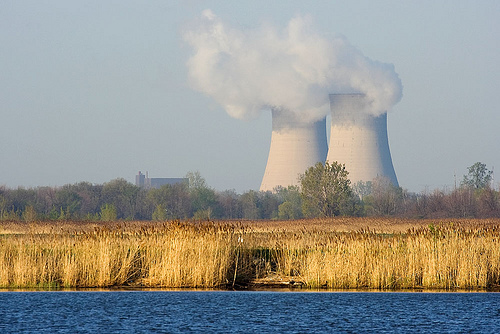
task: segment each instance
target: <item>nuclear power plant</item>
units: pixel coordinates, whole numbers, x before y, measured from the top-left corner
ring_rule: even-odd
[[[272,111],[272,132],[270,150],[266,168],[260,191],[271,191],[278,186],[299,185],[299,175],[318,162],[337,162],[345,165],[352,184],[362,181],[372,181],[378,177],[386,177],[397,187],[398,183],[393,166],[388,142],[387,127],[387,112],[377,116],[371,114],[364,94],[330,94],[331,125],[330,138],[327,155],[326,119],[312,123],[300,121],[297,115],[278,109]]]
[[[276,108],[272,110],[272,131],[270,149],[266,168],[260,189],[262,191],[272,191],[275,187],[280,186],[286,187],[290,185],[295,185],[299,184],[299,175],[304,173],[306,169],[312,166],[318,162],[325,162],[327,151],[326,118],[316,122],[307,122],[300,120],[300,116],[285,110]]]
[[[318,162],[335,161],[345,164],[352,182],[371,181],[378,176],[389,178],[394,184],[398,185],[390,154],[387,135],[387,112],[401,99],[403,86],[393,65],[375,61],[367,57],[343,36],[328,38],[314,30],[306,17],[293,17],[283,29],[266,24],[256,29],[241,29],[226,23],[209,10],[204,10],[196,25],[185,32],[184,39],[191,47],[193,52],[187,63],[190,82],[193,88],[211,97],[226,110],[229,115],[237,119],[248,120],[255,118],[263,111],[272,110],[272,133],[268,159],[260,189],[264,191],[272,191],[278,186],[299,185],[299,175]],[[326,117],[328,113],[328,96],[333,93],[364,93],[360,94],[332,94],[331,99],[332,131],[328,149]],[[248,49],[241,45],[252,45],[252,57],[248,56]],[[313,117],[317,122],[310,122]]]

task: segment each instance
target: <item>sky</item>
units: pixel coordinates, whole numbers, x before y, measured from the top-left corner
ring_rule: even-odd
[[[264,110],[248,121],[231,117],[216,100],[197,89],[189,79],[187,63],[194,51],[183,37],[207,9],[228,25],[243,31],[250,31],[270,25],[282,30],[296,17],[308,17],[315,31],[328,38],[342,37],[369,59],[393,65],[403,87],[401,100],[388,111],[388,134],[393,163],[401,187],[413,192],[428,192],[437,189],[451,189],[461,181],[469,166],[479,161],[494,171],[494,184],[500,184],[500,110],[498,100],[500,84],[500,1],[495,1],[289,1],[147,1],[19,1],[1,0],[0,23],[0,184],[11,188],[64,185],[84,181],[101,184],[116,178],[123,178],[133,183],[139,170],[151,177],[183,177],[190,171],[199,171],[210,186],[218,190],[233,189],[240,193],[251,189],[258,190],[265,170],[271,135],[271,114]]]

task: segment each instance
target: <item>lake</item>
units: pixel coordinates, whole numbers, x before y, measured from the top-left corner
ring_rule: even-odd
[[[321,333],[330,332],[353,333],[405,333],[409,332],[430,333],[500,333],[500,293],[493,293],[351,292],[203,291],[68,291],[46,292],[6,292],[0,292],[0,333],[208,333]]]

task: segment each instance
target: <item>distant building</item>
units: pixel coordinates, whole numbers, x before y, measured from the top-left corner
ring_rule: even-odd
[[[188,184],[189,179],[185,178],[149,178],[146,171],[146,175],[142,174],[140,170],[135,178],[136,182],[135,183],[137,187],[148,189],[155,188],[159,188],[164,185],[172,185],[180,183],[184,183]]]
[[[145,187],[145,175],[140,172],[142,171],[139,171],[135,178],[135,185],[142,188]]]

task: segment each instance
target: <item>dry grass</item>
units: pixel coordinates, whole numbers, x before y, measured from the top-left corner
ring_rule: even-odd
[[[361,218],[347,217],[336,217],[332,218],[327,218],[305,219],[289,221],[270,220],[250,221],[239,221],[243,226],[251,228],[255,231],[266,232],[281,231],[292,232],[305,231],[338,232],[348,232],[364,230],[369,230],[378,233],[404,233],[410,229],[425,228],[431,225],[439,225],[448,226],[453,225],[468,228],[475,228],[483,226],[496,226],[500,225],[500,219],[444,219],[440,220],[432,219],[414,219],[383,217],[365,217]]]
[[[467,289],[499,288],[500,280],[500,220],[453,220],[447,221],[347,218],[277,222],[262,221],[256,222],[182,223],[177,222],[159,223],[140,222],[90,223],[67,222],[63,223],[1,223],[0,229],[0,287],[104,287],[125,285],[148,287],[224,287],[248,284],[259,279],[266,282],[289,281],[299,282],[307,287],[399,289],[412,288]]]

